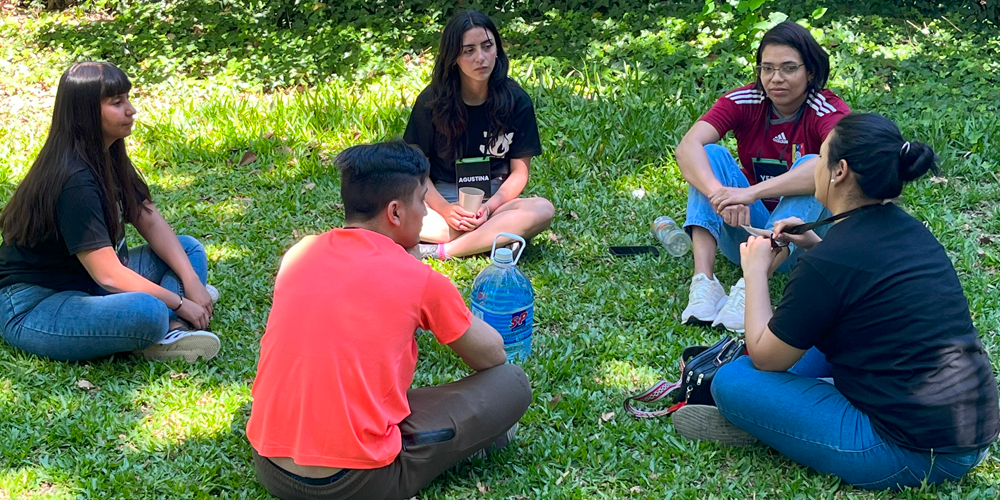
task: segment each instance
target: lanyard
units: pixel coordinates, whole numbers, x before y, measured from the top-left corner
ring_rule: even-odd
[[[782,161],[784,155],[788,147],[793,141],[795,134],[804,115],[804,109],[808,100],[808,97],[796,112],[798,115],[793,126],[791,133],[778,158],[778,162]],[[770,105],[765,113],[765,122],[764,137],[761,143],[755,158],[759,161],[761,157],[762,150],[764,145],[769,138],[769,132],[771,121],[771,115],[773,112],[773,105]],[[770,104],[770,100],[767,101]]]
[[[883,205],[880,201],[879,203],[870,204],[861,206],[845,212],[840,213],[819,221],[792,226],[787,228],[782,231],[785,234],[799,235],[813,229],[827,225],[848,217],[860,211],[873,207]]]

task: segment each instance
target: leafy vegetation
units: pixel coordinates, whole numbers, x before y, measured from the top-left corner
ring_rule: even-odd
[[[133,158],[150,183],[159,207],[178,232],[200,238],[210,253],[210,280],[224,292],[212,325],[224,341],[221,356],[208,364],[155,363],[129,358],[58,364],[0,346],[0,498],[267,498],[253,477],[244,431],[260,336],[264,330],[278,258],[296,240],[344,222],[331,156],[346,146],[401,135],[416,93],[428,82],[437,35],[454,6],[445,2],[331,2],[311,11],[317,3],[189,0],[185,2],[102,3],[102,9],[6,10],[0,24],[0,198],[6,201],[44,141],[57,76],[75,59],[100,58],[114,61],[135,78],[140,123],[129,142]],[[490,461],[468,465],[433,483],[419,498],[856,498],[954,499],[1000,497],[1000,448],[962,482],[892,494],[857,490],[801,467],[764,448],[736,449],[687,441],[673,433],[669,421],[635,422],[619,409],[623,395],[676,372],[681,348],[715,339],[717,332],[679,325],[692,269],[691,257],[612,259],[607,245],[653,243],[647,228],[658,214],[683,218],[687,190],[671,154],[683,133],[724,91],[751,79],[752,53],[729,33],[741,19],[721,8],[705,14],[704,2],[550,2],[543,0],[491,11],[507,40],[513,74],[535,101],[545,153],[534,161],[529,193],[552,199],[558,214],[550,230],[536,238],[521,264],[536,288],[535,356],[524,364],[536,392],[515,448]],[[776,11],[807,22],[833,58],[832,86],[855,110],[880,112],[897,121],[907,137],[931,143],[942,158],[943,174],[908,187],[903,204],[939,237],[958,269],[976,323],[996,367],[1000,365],[1000,312],[996,307],[1000,246],[1000,158],[997,146],[1000,109],[1000,43],[995,28],[948,14],[851,1],[826,4],[815,2],[768,2],[757,11],[763,20]],[[466,373],[458,359],[423,335],[416,385],[450,382]],[[485,258],[433,264],[467,293]],[[720,280],[731,285],[739,276],[737,267],[719,263]]]

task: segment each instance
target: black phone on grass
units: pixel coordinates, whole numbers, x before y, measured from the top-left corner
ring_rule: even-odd
[[[659,251],[655,246],[647,245],[641,245],[639,246],[610,246],[609,249],[612,255],[617,257],[632,256],[648,253],[651,253],[655,256],[659,257]]]

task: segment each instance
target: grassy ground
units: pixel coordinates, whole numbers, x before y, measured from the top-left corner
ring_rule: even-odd
[[[0,200],[6,201],[45,139],[56,80],[71,61],[89,57],[112,59],[136,76],[140,122],[129,142],[133,159],[144,173],[162,212],[178,232],[200,238],[210,253],[210,280],[224,293],[212,325],[223,340],[223,353],[209,364],[151,363],[130,357],[81,363],[51,362],[0,346],[0,498],[267,498],[254,479],[244,432],[256,359],[279,257],[300,237],[342,224],[338,182],[329,161],[342,147],[401,135],[412,101],[429,79],[434,33],[440,31],[441,15],[418,15],[373,29],[322,24],[265,30],[270,19],[210,10],[214,3],[193,1],[114,14],[5,12],[0,22]],[[522,265],[536,290],[535,355],[525,365],[536,397],[522,423],[517,446],[488,462],[466,466],[433,483],[419,498],[997,498],[1000,494],[1000,448],[962,482],[893,494],[857,490],[795,464],[766,448],[735,449],[687,441],[675,435],[668,420],[635,422],[620,410],[622,396],[661,378],[676,377],[676,361],[683,346],[713,341],[718,333],[678,324],[692,270],[691,257],[614,259],[606,252],[610,244],[650,244],[649,223],[659,214],[683,218],[687,190],[671,154],[682,134],[723,92],[751,78],[746,59],[724,36],[725,17],[698,24],[696,6],[630,2],[641,6],[617,17],[606,11],[546,12],[522,18],[502,13],[514,75],[534,99],[545,153],[534,161],[528,194],[546,196],[558,209],[551,229],[535,239]],[[1000,260],[1000,189],[998,33],[953,24],[950,18],[885,13],[851,14],[831,12],[813,23],[820,41],[831,50],[834,73],[831,85],[857,111],[878,111],[896,120],[907,137],[931,143],[942,157],[943,176],[919,181],[905,191],[904,206],[932,229],[950,253],[967,292],[974,320],[997,367],[1000,358],[1000,312],[995,308]],[[448,382],[468,373],[446,349],[423,336],[416,385]],[[433,264],[467,293],[485,258]],[[341,50],[339,60],[316,63],[309,50]],[[740,273],[735,266],[719,263],[720,280],[731,285]],[[331,36],[326,45],[308,37],[306,29]]]

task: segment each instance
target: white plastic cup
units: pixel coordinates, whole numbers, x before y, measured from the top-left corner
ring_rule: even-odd
[[[459,189],[459,195],[458,200],[461,207],[471,213],[477,214],[481,206],[485,194],[483,190],[472,187],[463,187]]]

